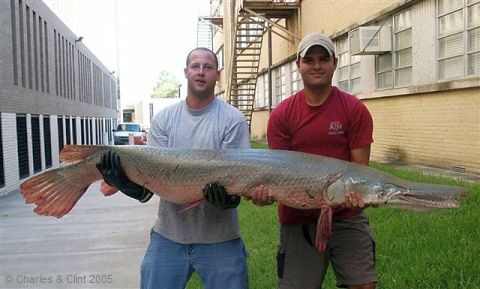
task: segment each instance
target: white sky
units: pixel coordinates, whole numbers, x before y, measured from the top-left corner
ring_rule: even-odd
[[[197,45],[197,20],[199,15],[207,15],[209,0],[43,0],[71,27],[75,35],[84,37],[82,43],[88,47],[104,64],[120,78],[122,105],[135,103],[144,97],[149,97],[161,71],[165,70],[176,75],[177,79],[182,83],[182,98],[185,94],[185,83],[183,73],[187,53]],[[118,32],[115,28],[115,3],[118,10]],[[118,35],[118,43],[119,51],[118,58],[115,50],[116,35]],[[68,5],[63,4],[68,1]]]

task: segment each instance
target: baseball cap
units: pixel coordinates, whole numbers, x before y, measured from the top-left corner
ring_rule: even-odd
[[[335,54],[334,46],[332,40],[328,37],[318,32],[313,32],[304,37],[300,42],[298,47],[297,54],[297,60],[301,57],[303,58],[308,50],[312,47],[316,45],[318,45],[324,47],[327,51],[329,53],[330,57]]]

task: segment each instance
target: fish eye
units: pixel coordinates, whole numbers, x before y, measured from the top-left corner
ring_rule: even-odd
[[[388,194],[387,193],[385,190],[381,190],[378,194],[378,196],[383,198],[384,197]]]

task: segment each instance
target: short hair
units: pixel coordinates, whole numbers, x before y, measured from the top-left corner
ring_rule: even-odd
[[[199,47],[190,51],[187,56],[186,61],[186,67],[188,68],[189,63],[191,54],[196,51],[202,51],[209,52],[214,57],[215,63],[216,68],[218,69],[218,59],[215,53],[211,50],[207,48],[203,47]]]

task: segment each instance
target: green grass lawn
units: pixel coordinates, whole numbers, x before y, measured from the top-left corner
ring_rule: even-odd
[[[440,210],[429,212],[415,212],[399,209],[384,207],[366,209],[376,241],[378,288],[397,289],[452,288],[480,289],[480,183],[471,184],[452,179],[430,176],[414,171],[408,171],[377,164],[371,164],[375,168],[383,170],[402,178],[421,182],[459,185],[467,187],[470,193],[462,203],[460,209],[452,210]],[[276,253],[278,241],[278,226],[276,205],[258,207],[247,201],[242,201],[239,210],[242,236],[249,254],[248,260],[251,289],[274,289],[276,285]],[[323,288],[335,288],[335,277],[330,269]],[[187,289],[199,289],[203,288],[197,274],[187,285]],[[264,147],[262,144],[258,145],[254,144],[255,147]]]

